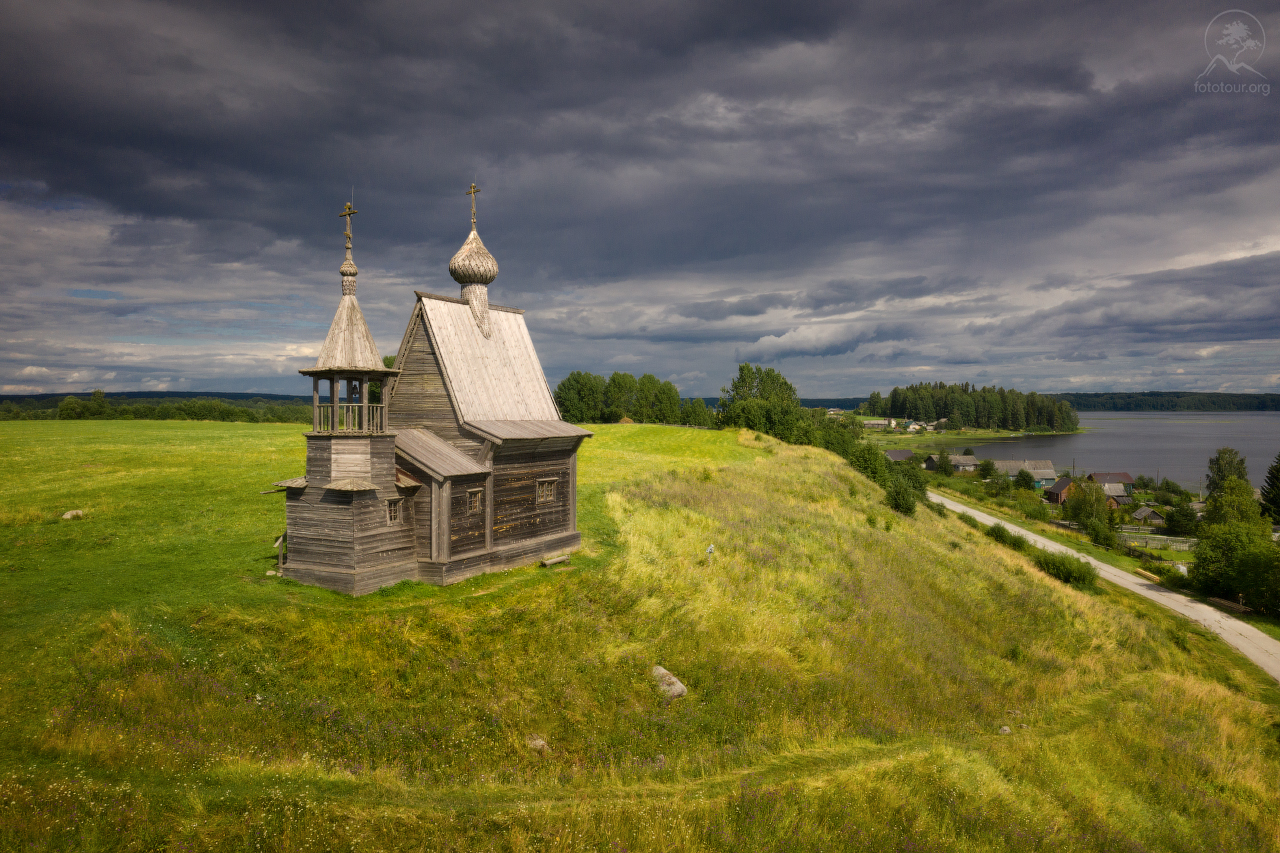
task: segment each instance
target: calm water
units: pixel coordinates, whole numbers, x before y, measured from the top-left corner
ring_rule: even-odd
[[[1267,470],[1280,451],[1280,412],[1171,413],[1081,412],[1080,423],[1088,432],[1062,436],[1040,436],[974,447],[976,457],[996,459],[1052,459],[1058,471],[1070,469],[1074,463],[1077,472],[1103,471],[1169,477],[1191,491],[1199,489],[1207,472],[1207,461],[1219,447],[1233,447],[1246,458],[1250,480],[1255,487],[1261,487]]]

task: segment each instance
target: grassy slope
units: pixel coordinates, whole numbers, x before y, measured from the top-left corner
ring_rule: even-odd
[[[1066,589],[950,518],[889,519],[877,489],[826,452],[725,433],[657,427],[603,427],[582,451],[580,520],[587,546],[570,571],[525,568],[441,589],[409,584],[356,600],[265,576],[283,520],[280,495],[256,495],[272,481],[301,473],[303,449],[297,426],[129,422],[4,424],[9,477],[0,486],[0,716],[0,848],[657,850],[1028,849],[1274,849],[1279,819],[1275,686],[1214,638],[1134,597]],[[660,662],[689,685],[689,697],[664,705],[646,674]],[[85,508],[85,521],[54,521],[67,508]],[[551,744],[544,757],[525,746],[532,734]]]

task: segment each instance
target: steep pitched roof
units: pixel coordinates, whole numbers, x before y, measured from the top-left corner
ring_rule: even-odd
[[[903,448],[901,449],[892,449],[884,451],[886,456],[890,461],[899,462],[911,460],[913,456],[913,451]]]
[[[1051,493],[1058,494],[1063,492],[1072,485],[1073,482],[1071,478],[1067,477],[1062,477],[1050,486],[1045,489],[1045,493]]]
[[[418,292],[426,321],[450,396],[454,402],[459,419],[467,424],[502,421],[560,421],[560,416],[531,340],[522,311],[489,305],[490,335],[486,337],[476,323],[470,305],[464,300]]]
[[[1101,484],[1112,483],[1119,483],[1133,485],[1135,481],[1133,477],[1126,472],[1114,472],[1102,473],[1096,472],[1089,475],[1088,479]]]
[[[303,373],[309,374],[321,371],[346,371],[376,373],[380,374],[393,372],[386,369],[354,294],[343,294],[315,366]]]
[[[1053,462],[1049,460],[995,460],[994,463],[997,470],[1010,476],[1016,476],[1019,471],[1027,469],[1037,480],[1052,479],[1056,477]]]

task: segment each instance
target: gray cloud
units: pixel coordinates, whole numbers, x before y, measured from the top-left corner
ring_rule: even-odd
[[[550,379],[608,362],[682,379],[687,393],[714,392],[739,357],[775,360],[808,395],[861,394],[911,375],[964,379],[977,364],[1006,384],[1053,388],[1277,386],[1274,352],[1280,305],[1274,196],[1280,189],[1280,121],[1269,98],[1199,96],[1190,85],[1204,65],[1198,38],[1213,11],[1136,4],[750,3],[707,2],[422,4],[161,3],[54,0],[6,9],[6,49],[0,56],[0,242],[8,273],[0,285],[12,334],[0,351],[0,386],[52,390],[165,382],[191,387],[291,391],[304,386],[292,373],[322,337],[337,298],[338,209],[355,184],[361,303],[383,349],[395,348],[415,289],[455,292],[444,266],[467,231],[466,184],[479,181],[481,232],[502,266],[493,301],[525,307]],[[1165,372],[1155,354],[1173,348],[1185,374]]]

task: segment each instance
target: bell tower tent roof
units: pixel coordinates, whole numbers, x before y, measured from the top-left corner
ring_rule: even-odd
[[[352,257],[351,217],[358,213],[349,202],[340,215],[347,218],[345,259],[340,268],[342,279],[342,297],[316,363],[312,368],[298,371],[303,374],[313,376],[340,373],[391,375],[399,372],[385,367],[356,298],[356,278],[358,271]]]

